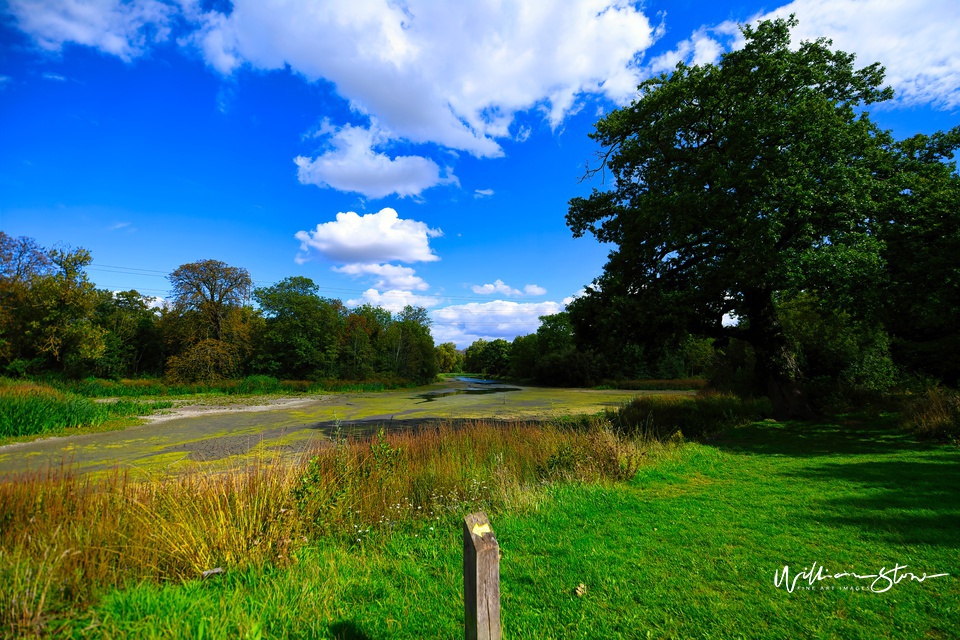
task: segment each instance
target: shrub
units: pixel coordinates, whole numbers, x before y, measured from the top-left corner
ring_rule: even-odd
[[[222,341],[211,339],[205,339],[194,345],[178,356],[172,356],[167,362],[167,376],[171,382],[180,383],[208,382],[233,378],[239,373],[239,355],[235,347]]]
[[[772,412],[768,399],[743,399],[737,396],[710,391],[703,391],[695,397],[685,396],[639,396],[616,410],[607,412],[606,417],[618,432],[630,436],[640,435],[661,440],[669,439],[679,433],[688,438],[709,436],[740,425],[764,418]]]
[[[921,436],[942,440],[947,440],[960,443],[960,392],[937,387],[932,387],[921,396],[907,403],[901,417],[901,426]]]

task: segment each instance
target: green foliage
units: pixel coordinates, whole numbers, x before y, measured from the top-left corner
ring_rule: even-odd
[[[231,266],[216,260],[203,260],[195,262],[183,264],[169,275],[175,306],[183,312],[189,311],[196,312],[202,319],[202,338],[222,341],[227,338],[226,322],[230,310],[242,306],[249,296],[252,283],[249,273],[246,269]]]
[[[821,396],[838,386],[880,392],[888,390],[896,381],[897,372],[889,352],[889,338],[882,326],[870,325],[853,317],[850,313],[824,305],[814,294],[802,293],[795,297],[778,303],[778,313],[785,333],[805,378],[810,384],[811,390]]]
[[[890,276],[902,295],[889,311],[910,326],[906,292],[919,274],[907,262],[923,241],[946,231],[936,263],[955,255],[958,178],[940,160],[956,146],[960,133],[938,134],[928,142],[895,143],[888,133],[878,130],[862,107],[891,97],[879,65],[854,66],[854,55],[832,50],[825,39],[790,45],[791,18],[742,27],[745,46],[723,55],[717,65],[679,66],[671,73],[643,82],[633,103],[600,119],[592,136],[604,149],[601,170],[613,176],[613,188],[570,200],[567,222],[576,237],[588,233],[615,245],[601,278],[569,307],[579,341],[598,341],[604,355],[644,337],[655,349],[677,343],[686,334],[741,340],[753,347],[756,389],[768,394],[780,415],[811,416],[802,389],[803,372],[783,327],[778,302],[811,291],[828,307],[857,321],[875,345],[870,357],[844,372],[868,385],[884,385],[890,372],[882,338],[882,291]],[[913,294],[926,297],[933,290],[949,292],[947,305],[925,304],[932,317],[954,318],[957,280]],[[954,269],[955,262],[926,271],[933,280]],[[739,318],[738,326],[722,325],[725,313]],[[902,241],[894,252],[882,238]],[[902,225],[909,220],[919,221],[917,232]],[[900,266],[884,270],[892,259]]]
[[[264,328],[257,337],[256,354],[253,365],[256,370],[266,373],[297,378],[321,379],[335,375],[339,346],[339,337],[342,333],[346,312],[341,301],[322,298],[318,294],[319,288],[310,279],[298,276],[285,279],[273,286],[255,289],[253,295],[265,317]]]
[[[439,373],[462,373],[464,368],[465,357],[463,353],[457,349],[455,343],[450,342],[441,344],[436,346],[436,360]]]
[[[96,426],[108,420],[121,417],[145,415],[157,410],[172,406],[171,402],[146,403],[127,400],[102,403],[92,401],[85,397],[29,382],[17,382],[0,379],[0,436],[7,437],[25,436],[46,433],[60,433],[65,429],[86,426]]]
[[[918,135],[893,145],[886,178],[888,185],[878,236],[882,242],[887,275],[882,303],[885,324],[893,337],[892,352],[898,362],[910,372],[934,376],[951,385],[960,384],[960,325],[955,321],[960,315],[960,262],[956,258],[960,253],[960,179],[955,161],[951,160],[960,144],[960,125],[951,130],[930,136]]]
[[[712,392],[702,392],[695,397],[649,395],[639,396],[615,411],[608,411],[606,417],[618,432],[633,436],[639,435],[663,440],[680,435],[686,438],[696,438],[714,436],[729,429],[762,419],[770,415],[772,409],[767,399],[744,399],[735,395]]]

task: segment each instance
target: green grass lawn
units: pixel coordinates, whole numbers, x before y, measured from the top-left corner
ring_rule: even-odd
[[[811,424],[763,422],[736,429],[708,444],[688,444],[643,467],[634,480],[622,484],[557,486],[536,508],[492,518],[502,552],[501,581],[504,637],[547,638],[948,638],[960,635],[960,449],[920,442],[896,429],[892,421],[851,419]],[[315,638],[461,637],[462,633],[461,538],[457,519],[408,523],[404,531],[349,539],[325,539],[302,548],[291,566],[283,569],[232,571],[203,581],[162,585],[149,583],[113,592],[85,611],[67,613],[49,623],[48,632],[73,637]],[[774,575],[787,564],[793,574],[815,564],[832,573],[875,574],[898,564],[917,574],[950,574],[920,582],[907,579],[879,594],[869,590],[873,580],[850,577],[798,583],[793,592],[774,586]]]

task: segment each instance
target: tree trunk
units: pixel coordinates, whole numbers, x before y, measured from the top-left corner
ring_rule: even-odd
[[[757,385],[771,400],[774,416],[779,419],[812,419],[815,415],[807,400],[801,380],[801,374],[795,358],[787,342],[774,307],[772,293],[759,291],[753,299],[750,317],[749,340],[754,350],[756,361],[755,375]]]

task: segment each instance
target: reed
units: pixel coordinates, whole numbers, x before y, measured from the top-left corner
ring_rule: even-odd
[[[95,402],[81,396],[36,383],[0,379],[0,437],[11,437],[60,432],[64,429],[91,425],[96,426],[110,419],[134,415],[147,415],[155,410],[172,407],[172,402],[162,401],[147,403],[121,399],[114,402]]]

